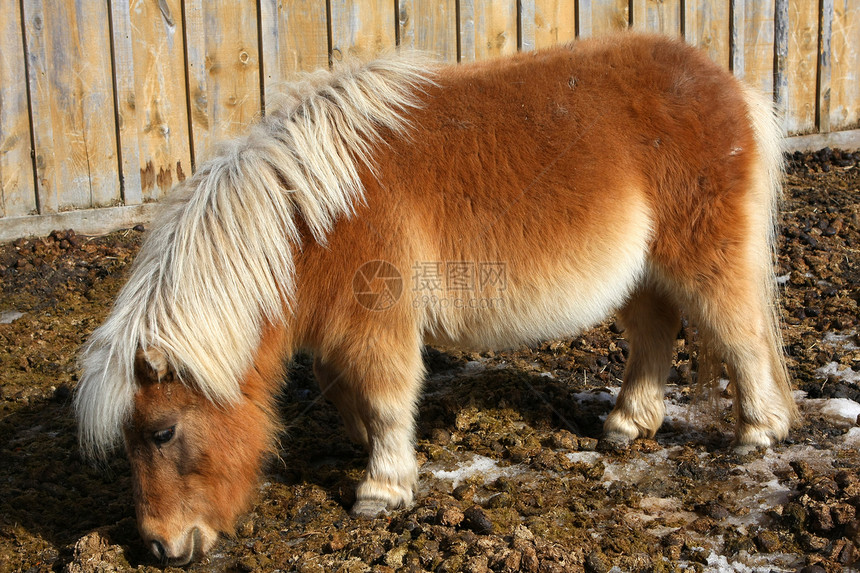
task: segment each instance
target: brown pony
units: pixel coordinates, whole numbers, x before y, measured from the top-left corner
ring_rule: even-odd
[[[102,455],[123,438],[131,463],[140,533],[159,558],[182,564],[205,552],[251,503],[264,459],[273,449],[278,426],[273,401],[282,384],[284,360],[300,349],[312,352],[321,391],[338,407],[351,437],[369,448],[369,464],[352,513],[369,516],[411,503],[418,472],[413,450],[415,409],[423,374],[421,347],[426,342],[477,348],[505,348],[576,333],[616,311],[632,347],[619,398],[605,425],[605,438],[615,442],[654,435],[664,418],[663,391],[682,310],[698,325],[707,354],[726,361],[734,389],[737,444],[767,446],[785,437],[796,415],[780,345],[772,261],[781,164],[779,131],[770,105],[694,49],[671,39],[627,34],[481,63],[440,68],[405,54],[313,74],[287,89],[279,106],[246,135],[230,142],[174,192],[143,247],[108,320],[90,337],[76,400],[82,446],[90,455]]]

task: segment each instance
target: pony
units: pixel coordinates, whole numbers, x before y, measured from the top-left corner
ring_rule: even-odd
[[[350,438],[366,446],[370,458],[351,513],[370,517],[412,503],[418,470],[413,448],[416,411],[423,373],[422,350],[425,343],[477,349],[508,348],[575,334],[616,312],[631,347],[621,390],[603,429],[609,444],[654,436],[664,417],[663,392],[683,311],[702,335],[703,378],[726,364],[733,390],[736,444],[767,447],[786,437],[797,416],[781,346],[773,265],[781,175],[780,132],[772,105],[693,48],[667,38],[630,33],[477,63],[443,66],[404,52],[315,72],[284,88],[281,102],[245,134],[226,143],[166,200],[106,321],[88,338],[75,403],[82,452],[98,459],[123,442],[130,462],[139,532],[158,559],[180,565],[206,553],[251,504],[265,458],[277,450],[278,419],[274,402],[284,379],[284,362],[298,350],[310,352],[322,394],[338,408]]]

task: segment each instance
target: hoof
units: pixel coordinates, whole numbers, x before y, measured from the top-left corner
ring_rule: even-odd
[[[373,518],[383,514],[387,513],[387,505],[385,501],[380,499],[364,499],[356,501],[351,510],[350,514],[354,517]]]
[[[610,431],[604,434],[600,439],[597,446],[598,451],[607,452],[618,452],[627,451],[630,447],[633,441],[630,437],[619,432]]]
[[[754,444],[738,444],[732,448],[734,453],[739,456],[747,456],[756,453],[760,451],[764,452],[768,447]]]

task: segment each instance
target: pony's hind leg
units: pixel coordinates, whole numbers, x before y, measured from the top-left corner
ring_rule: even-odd
[[[698,324],[706,348],[705,359],[714,360],[720,356],[726,361],[735,395],[733,405],[736,424],[736,446],[768,446],[785,438],[797,416],[797,408],[790,391],[790,384],[783,361],[777,322],[769,306],[770,300],[764,281],[756,281],[756,273],[744,269],[737,272],[726,271],[723,277],[698,293],[698,300],[691,305],[691,313]],[[719,372],[718,364],[710,366],[700,357],[700,379],[704,369],[712,373]]]
[[[367,448],[368,444],[367,431],[358,411],[358,400],[351,388],[342,379],[344,374],[331,363],[325,361],[319,357],[315,357],[313,370],[323,395],[336,406],[344,422],[347,434],[352,441]]]
[[[630,344],[630,351],[624,374],[623,384],[614,408],[604,424],[604,442],[615,445],[623,445],[638,437],[653,437],[663,421],[665,415],[664,394],[665,384],[671,365],[675,339],[680,326],[680,312],[678,306],[652,286],[642,286],[637,289],[624,307],[618,313],[619,322],[625,329],[624,333]]]

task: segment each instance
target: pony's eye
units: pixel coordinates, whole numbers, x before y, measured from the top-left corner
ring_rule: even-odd
[[[170,427],[162,430],[156,431],[153,435],[153,440],[155,444],[159,446],[164,444],[170,441],[174,437],[175,433],[175,425]]]

